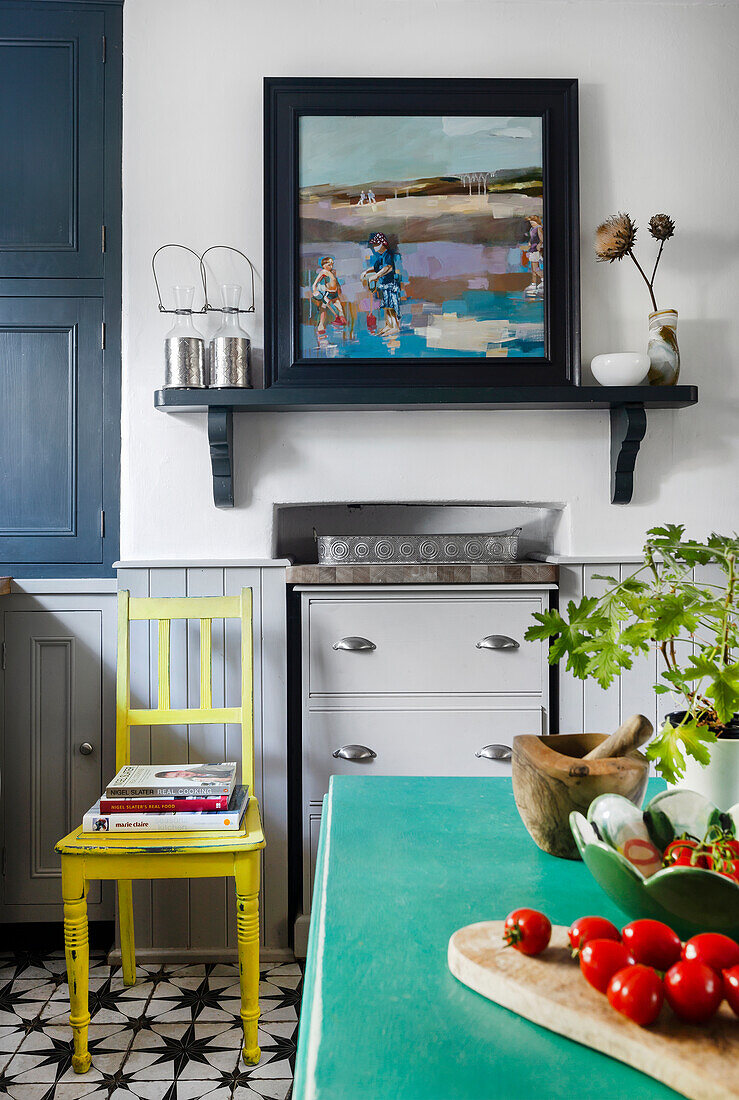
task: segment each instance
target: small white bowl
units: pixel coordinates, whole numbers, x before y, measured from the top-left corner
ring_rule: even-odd
[[[644,381],[649,370],[650,364],[649,357],[643,353],[627,352],[599,354],[591,360],[591,369],[594,376],[599,383],[604,386],[635,386]]]

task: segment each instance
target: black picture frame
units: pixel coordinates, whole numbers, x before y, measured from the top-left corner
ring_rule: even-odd
[[[576,79],[471,79],[269,78],[264,79],[265,339],[265,387],[354,387],[367,393],[387,385],[423,389],[436,387],[477,388],[579,385],[580,376],[578,125],[578,83]],[[327,359],[301,358],[299,351],[299,186],[299,119],[304,115],[366,115],[543,116],[544,221],[547,228],[544,286],[546,353],[542,358],[341,358]]]

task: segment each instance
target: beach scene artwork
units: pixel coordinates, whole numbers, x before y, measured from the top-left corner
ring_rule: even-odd
[[[544,292],[546,273],[546,227],[543,216],[542,117],[302,115],[299,128],[300,354],[305,358],[443,358],[478,357],[539,358],[545,355]]]

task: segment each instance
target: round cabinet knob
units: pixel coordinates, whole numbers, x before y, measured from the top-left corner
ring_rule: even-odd
[[[93,745],[88,742],[84,742],[80,744],[79,749],[80,754],[87,756],[91,755],[94,752]]]

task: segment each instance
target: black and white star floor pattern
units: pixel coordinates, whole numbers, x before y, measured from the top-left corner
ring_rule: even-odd
[[[137,966],[137,985],[125,988],[119,967],[107,966],[104,953],[91,951],[89,1048],[94,1063],[86,1075],[76,1075],[71,1066],[72,1034],[68,1024],[68,994],[63,951],[48,954],[20,951],[0,955],[0,1095],[17,1100],[203,1100],[288,1100],[292,1089],[302,977],[298,964],[273,965],[261,972],[259,1044],[263,1053],[258,1067],[247,1067],[240,1058],[242,1038],[236,965]]]

